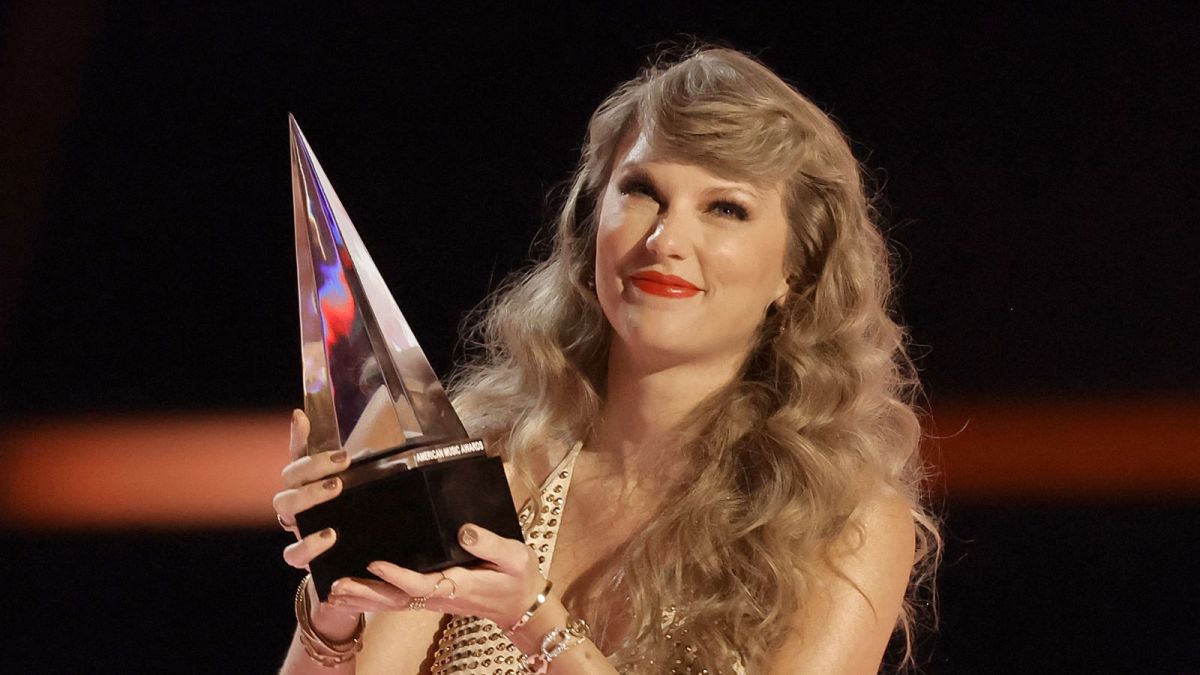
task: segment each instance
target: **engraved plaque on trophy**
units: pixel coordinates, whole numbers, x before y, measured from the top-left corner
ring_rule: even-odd
[[[353,463],[340,475],[344,492],[331,501],[297,514],[297,526],[304,536],[331,526],[338,532],[335,546],[311,562],[310,568],[320,599],[327,598],[332,581],[345,576],[370,577],[365,565],[381,559],[423,572],[480,562],[458,546],[457,530],[470,521],[506,537],[522,539],[501,459],[487,456],[482,440],[469,438],[442,387],[297,124],[289,114],[297,275],[299,294],[305,411],[311,422],[308,453],[346,449]]]

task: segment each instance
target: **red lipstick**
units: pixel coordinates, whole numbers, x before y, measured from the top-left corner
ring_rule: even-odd
[[[667,275],[655,271],[648,270],[635,273],[631,277],[632,284],[644,292],[661,297],[676,298],[685,298],[692,297],[701,292],[701,289],[682,278],[672,275]]]

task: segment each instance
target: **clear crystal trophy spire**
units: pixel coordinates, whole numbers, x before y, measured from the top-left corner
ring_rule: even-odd
[[[320,597],[325,598],[332,580],[344,576],[367,576],[366,563],[385,559],[424,572],[475,561],[457,544],[457,527],[470,521],[516,539],[521,537],[500,459],[486,457],[483,441],[469,438],[443,388],[298,125],[289,114],[293,202],[305,410],[310,422],[308,454],[346,449],[353,465],[341,474],[344,492],[332,501],[296,515],[302,534],[333,526],[338,532],[337,544],[310,565]]]
[[[293,197],[306,411],[311,421],[310,451],[346,449],[355,461],[400,446],[468,437],[437,377],[362,242],[350,218],[293,117],[290,115]]]

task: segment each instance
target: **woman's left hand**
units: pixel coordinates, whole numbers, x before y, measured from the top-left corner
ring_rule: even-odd
[[[424,608],[439,613],[477,616],[492,620],[502,627],[513,626],[544,588],[545,582],[539,570],[536,555],[524,542],[502,537],[476,525],[468,524],[459,529],[459,542],[466,551],[486,562],[474,568],[453,567],[440,572],[422,574],[385,561],[375,561],[367,569],[380,579],[342,578],[333,583],[329,601],[336,606],[367,612],[409,610],[412,599],[425,597]]]

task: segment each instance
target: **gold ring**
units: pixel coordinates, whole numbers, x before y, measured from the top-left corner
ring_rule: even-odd
[[[277,513],[276,515],[279,526],[286,531],[293,531],[296,529],[296,525],[294,522],[290,524],[286,523],[283,519],[281,515]]]
[[[436,583],[430,593],[430,597],[434,595],[443,582],[449,582],[452,587],[451,592],[445,596],[448,599],[454,599],[457,592],[457,585],[455,581],[447,576],[444,572],[439,572],[441,578]]]
[[[436,594],[443,582],[449,582],[453,588],[447,596],[437,596],[449,599],[453,599],[457,591],[457,585],[455,581],[447,576],[444,572],[439,572],[441,578],[438,579],[429,593],[427,595],[411,597],[407,607],[411,610],[423,610],[428,600],[432,599]]]

